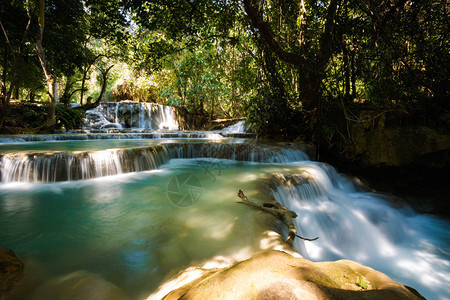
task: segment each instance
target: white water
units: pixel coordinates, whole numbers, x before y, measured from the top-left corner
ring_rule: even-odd
[[[227,127],[222,130],[222,132],[233,133],[246,133],[245,121],[239,121],[239,122],[233,125]]]
[[[174,116],[174,112],[172,107],[162,105],[153,103],[137,102],[103,102],[94,109],[86,111],[87,115],[85,122],[84,129],[112,129],[135,128],[157,130],[161,129],[176,130],[179,128]]]
[[[31,182],[35,183],[48,182],[82,180],[155,169],[170,159],[177,158],[195,158],[199,157],[216,158],[269,163],[285,163],[308,160],[308,156],[300,150],[285,148],[279,149],[251,144],[229,143],[212,142],[208,143],[179,143],[167,143],[145,147],[138,147],[126,149],[109,149],[101,151],[87,151],[45,153],[32,153],[16,152],[0,155],[0,182],[6,183],[17,182]],[[65,144],[61,143],[60,148]]]
[[[297,213],[296,226],[301,235],[307,237],[320,237],[315,242],[306,242],[298,238],[293,246],[305,257],[315,261],[323,261],[343,259],[350,259],[379,270],[400,283],[414,287],[424,296],[429,299],[450,299],[450,222],[432,216],[415,214],[408,206],[398,209],[393,207],[388,203],[389,198],[374,194],[358,191],[352,182],[336,173],[333,167],[318,163],[309,164],[299,171],[300,176],[287,176],[288,182],[280,183],[272,192],[278,201]]]

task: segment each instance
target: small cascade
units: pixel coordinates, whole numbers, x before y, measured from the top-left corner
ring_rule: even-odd
[[[229,133],[246,133],[246,130],[245,121],[239,121],[239,122],[233,125],[227,127],[222,130],[222,132]]]
[[[122,125],[120,124],[108,121],[103,115],[102,113],[92,110],[91,111],[87,111],[87,113],[85,119],[85,124],[89,124],[88,127],[92,129],[98,129],[102,130],[113,129],[122,129]]]
[[[436,289],[450,297],[450,288],[446,283],[450,275],[450,265],[443,258],[447,256],[450,249],[439,238],[450,224],[440,220],[415,214],[407,205],[401,209],[392,207],[382,196],[359,191],[353,182],[336,173],[334,168],[325,164],[309,163],[296,175],[276,175],[269,186],[276,200],[297,213],[298,217],[294,219],[298,233],[306,237],[320,237],[315,242],[306,242],[300,239],[294,240],[294,248],[306,258],[317,261],[348,259],[354,260],[369,266],[375,267],[395,280],[402,280],[403,284],[414,286],[426,285],[430,289],[423,294],[433,294]]]
[[[173,158],[212,158],[269,163],[284,163],[308,160],[306,153],[296,149],[282,149],[276,150],[266,147],[252,144],[224,143],[170,143],[153,146],[124,149],[116,149],[92,152],[35,153],[20,153],[4,154],[0,156],[1,183],[16,182],[29,182],[33,183],[65,181],[89,179],[126,173],[157,169],[162,164]]]
[[[224,136],[217,133],[207,132],[196,132],[174,131],[167,132],[161,131],[156,132],[149,130],[127,129],[121,129],[97,130],[93,129],[86,132],[79,132],[60,134],[54,134],[46,135],[42,134],[38,135],[25,135],[0,137],[0,145],[12,144],[28,142],[40,142],[63,141],[92,140],[106,140],[147,139],[180,138],[199,139],[211,139],[215,140],[224,138]],[[245,138],[250,136],[244,136]]]
[[[85,122],[84,129],[92,130],[93,129],[111,129],[134,128],[156,130],[162,129],[175,130],[179,129],[174,117],[174,112],[172,107],[153,103],[137,102],[103,102],[94,109],[86,111],[87,115]]]

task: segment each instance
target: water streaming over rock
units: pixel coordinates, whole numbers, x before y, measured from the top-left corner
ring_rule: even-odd
[[[93,109],[87,111],[84,128],[89,130],[94,129],[99,129],[103,130],[112,129],[132,128],[149,129],[156,130],[161,129],[178,130],[178,125],[174,117],[174,112],[172,107],[153,103],[139,102],[102,102],[100,105]]]
[[[257,200],[266,185],[270,189],[265,195],[272,195],[281,203],[297,212],[296,225],[300,235],[320,238],[311,243],[296,239],[294,246],[303,256],[314,261],[351,259],[381,271],[400,283],[412,286],[429,299],[450,299],[450,221],[426,215],[418,215],[406,206],[399,207],[398,202],[383,196],[365,192],[351,180],[339,174],[329,165],[311,161],[299,145],[271,145],[241,140],[166,140],[162,139],[134,140],[121,140],[118,133],[117,140],[18,143],[1,145],[0,166],[0,240],[7,246],[16,250],[19,254],[41,262],[52,276],[88,270],[126,290],[135,299],[145,298],[169,274],[214,256],[243,259],[271,243],[269,239],[261,239],[261,233],[271,229],[274,221],[266,222],[269,217],[235,203],[237,189],[243,189],[250,198]],[[197,177],[201,199],[182,209],[170,201],[169,193],[174,179],[183,179],[190,175]]]
[[[228,133],[246,133],[246,130],[245,121],[239,121],[239,122],[233,125],[227,127],[222,130],[223,132]]]
[[[417,215],[406,205],[400,208],[392,199],[376,194],[364,192],[350,180],[338,174],[332,166],[319,163],[310,163],[299,170],[298,175],[275,175],[270,185],[272,193],[277,200],[299,215],[295,220],[297,230],[302,236],[311,237],[319,236],[318,241],[306,242],[300,239],[295,240],[294,247],[305,257],[316,261],[350,259],[372,267],[403,283],[414,287],[421,286],[421,294],[432,299],[450,299],[450,263],[448,259],[450,252],[450,243],[441,239],[449,236],[450,222],[429,216]]]
[[[307,160],[308,156],[302,150],[285,148],[276,150],[266,147],[253,144],[227,143],[175,143],[127,149],[110,149],[102,151],[86,152],[40,153],[13,153],[0,155],[0,164],[1,182],[5,183],[12,182],[45,182],[68,181],[95,178],[133,172],[155,169],[170,159],[179,158],[215,158],[270,163],[284,163]]]

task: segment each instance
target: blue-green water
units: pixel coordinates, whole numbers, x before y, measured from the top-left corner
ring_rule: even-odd
[[[171,273],[219,255],[227,257],[245,258],[258,249],[260,235],[270,227],[258,221],[253,210],[235,203],[239,199],[236,195],[239,188],[250,194],[256,193],[261,185],[261,178],[272,172],[276,166],[218,160],[176,159],[163,166],[159,170],[107,177],[93,180],[43,184],[16,184],[0,185],[0,245],[15,250],[21,258],[32,262],[36,272],[44,274],[42,280],[82,270],[94,273],[122,288],[133,298],[147,296]],[[170,198],[170,181],[176,176],[183,176],[188,174],[198,178],[200,195],[188,196],[185,202],[180,203]],[[210,165],[210,171],[205,173],[205,163]],[[180,194],[184,196],[190,191],[181,189]]]
[[[412,286],[429,299],[450,299],[450,222],[436,217],[415,214],[409,207],[394,208],[381,196],[361,191],[349,180],[336,173],[332,166],[310,161],[298,161],[301,157],[290,151],[278,151],[266,153],[277,157],[277,163],[250,162],[208,158],[171,159],[156,170],[130,173],[94,179],[51,183],[0,183],[0,246],[13,249],[26,264],[26,277],[5,299],[86,299],[82,294],[69,295],[82,285],[93,300],[107,286],[111,296],[120,299],[142,299],[150,295],[166,280],[187,267],[210,261],[229,263],[247,258],[258,250],[279,245],[266,239],[267,232],[275,228],[282,233],[283,226],[275,224],[271,217],[236,203],[238,190],[242,189],[250,199],[264,200],[272,196],[298,214],[297,223],[298,231],[309,237],[320,236],[316,242],[296,240],[293,247],[304,256],[315,261],[334,260],[342,258],[354,260],[383,272],[398,282]],[[2,153],[25,152],[101,151],[113,148],[134,148],[175,141],[169,140],[95,141],[9,144],[0,145]],[[300,174],[300,184],[265,185],[274,174]],[[210,147],[218,151],[238,151],[239,147]],[[186,153],[194,157],[193,149],[186,144]],[[68,278],[80,279],[67,285],[62,283]],[[244,157],[258,158],[250,153]],[[187,142],[202,143],[199,139]],[[258,156],[270,162],[267,156]],[[125,159],[122,163],[135,163]]]

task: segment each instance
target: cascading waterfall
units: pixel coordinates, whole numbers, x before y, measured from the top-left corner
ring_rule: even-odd
[[[1,182],[5,183],[12,182],[50,182],[89,179],[126,173],[157,169],[162,164],[173,158],[213,158],[272,163],[284,163],[307,160],[308,156],[303,151],[295,149],[283,149],[275,150],[265,147],[252,144],[224,143],[169,143],[155,146],[126,149],[116,149],[92,152],[42,153],[16,153],[0,155],[0,162]]]
[[[300,169],[299,175],[279,175],[272,179],[272,193],[278,201],[300,215],[295,220],[297,229],[301,235],[311,237],[320,236],[315,242],[306,242],[299,239],[295,240],[294,247],[306,258],[317,261],[344,259],[351,259],[380,270],[395,280],[399,280],[404,284],[412,286],[424,286],[421,290],[422,295],[434,299],[450,299],[450,262],[444,258],[450,255],[450,244],[441,240],[447,234],[450,223],[430,216],[417,215],[407,205],[400,209],[395,208],[380,195],[359,191],[353,182],[341,176],[329,165],[317,163],[309,163]]]
[[[233,125],[227,127],[222,130],[223,132],[230,133],[246,133],[245,121],[239,121],[239,122]]]
[[[102,102],[95,108],[86,112],[87,114],[85,121],[84,129],[112,129],[133,128],[157,130],[161,129],[178,130],[178,125],[174,117],[174,112],[172,107],[162,105],[153,103],[137,102]]]

